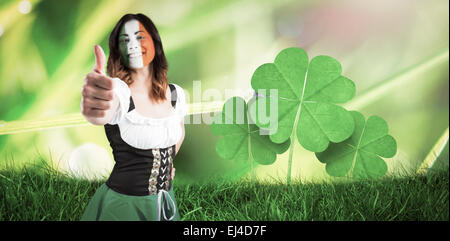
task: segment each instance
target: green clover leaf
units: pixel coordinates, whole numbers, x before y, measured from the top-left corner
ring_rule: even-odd
[[[341,142],[351,136],[354,130],[354,122],[350,113],[335,103],[343,103],[353,98],[355,91],[355,85],[351,80],[341,75],[341,65],[334,58],[327,56],[315,56],[308,65],[308,57],[305,51],[299,48],[287,48],[280,52],[273,63],[266,63],[256,69],[251,80],[252,87],[259,95],[254,104],[258,106],[260,101],[270,102],[270,98],[278,98],[278,121],[277,130],[272,130],[269,138],[276,143],[283,143],[287,140],[297,138],[299,142],[305,149],[315,152],[325,151],[330,142]],[[270,130],[269,126],[258,119],[257,112],[250,111],[251,117],[258,127]],[[278,91],[277,96],[268,94],[272,88]]]
[[[350,111],[355,121],[355,131],[351,137],[343,142],[331,145],[323,152],[316,153],[316,157],[323,163],[326,163],[326,170],[329,175],[339,177],[344,176],[350,173],[356,178],[377,178],[383,176],[387,171],[387,166],[385,162],[381,157],[389,158],[395,156],[397,149],[397,145],[395,140],[392,136],[388,135],[388,126],[385,120],[377,116],[370,116],[366,122],[363,115],[356,111]]]
[[[260,129],[254,124],[249,123],[248,118],[248,109],[246,101],[240,97],[232,97],[226,101],[221,112],[215,115],[210,127],[212,132],[218,136],[224,136],[216,144],[216,150],[220,157],[230,160],[253,160],[261,164],[266,165],[274,163],[276,159],[276,155],[285,152],[288,148],[290,144],[290,139],[280,144],[273,143],[270,139],[268,135],[260,135]]]

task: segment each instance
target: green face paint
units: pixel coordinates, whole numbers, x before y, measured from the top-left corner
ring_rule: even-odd
[[[122,28],[119,35],[119,50],[121,54],[122,59],[122,63],[126,66],[130,68],[142,68],[150,63],[153,59],[155,54],[153,41],[151,36],[140,22],[134,19],[125,23]]]
[[[128,53],[128,43],[130,42],[130,38],[125,30],[125,24],[124,24],[121,29],[119,36],[119,52],[120,50],[122,64],[128,67],[130,67]]]

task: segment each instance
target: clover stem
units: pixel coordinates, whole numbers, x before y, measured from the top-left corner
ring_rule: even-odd
[[[288,165],[287,181],[287,185],[289,185],[291,181],[291,172],[292,160],[293,152],[295,141],[292,141],[291,144],[289,152]],[[295,136],[292,138],[290,138],[294,140]]]
[[[356,161],[358,152],[361,142],[362,139],[364,134],[366,125],[364,125],[363,129],[359,138],[358,143],[355,149],[355,154],[352,161],[352,165],[349,173],[348,174],[350,177],[350,174],[353,179],[354,177],[354,168]]]
[[[247,120],[248,142],[248,147],[249,159],[251,163],[251,180],[253,183],[255,179],[254,166],[254,162],[251,151],[251,137],[250,126],[248,122],[248,117],[249,119],[248,113],[247,111]]]
[[[289,185],[291,181],[291,175],[292,161],[294,146],[295,143],[297,138],[296,136],[297,132],[297,127],[300,114],[302,105],[302,101],[301,101],[298,109],[296,115],[292,132],[290,139],[291,139],[291,145],[289,151],[288,166],[287,181],[287,185]]]
[[[248,140],[248,145],[249,159],[251,163],[251,178],[252,182],[254,181],[254,177],[255,175],[253,161],[254,161],[252,157],[251,150],[251,140],[250,135],[249,133]]]
[[[302,93],[298,109],[295,118],[293,128],[291,135],[291,144],[289,152],[288,165],[287,182],[287,186],[289,186],[291,181],[291,173],[292,161],[294,146],[295,143],[297,138],[296,136],[297,132],[297,128],[300,115],[303,103],[305,93],[306,85],[306,77],[308,73],[308,70],[305,75],[305,78],[303,84]]]

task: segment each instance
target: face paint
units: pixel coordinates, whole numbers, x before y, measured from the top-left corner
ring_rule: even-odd
[[[153,41],[151,36],[142,24],[138,20],[132,19],[134,20],[127,21],[122,27],[119,37],[119,49],[122,57],[122,61],[125,66],[135,69],[142,68],[146,66],[151,63],[154,57],[155,53]]]

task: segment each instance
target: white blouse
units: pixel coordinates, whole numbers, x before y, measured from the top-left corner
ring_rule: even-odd
[[[188,112],[186,103],[184,90],[176,84],[171,83],[175,86],[177,93],[177,99],[175,108],[173,112],[170,116],[161,118],[152,118],[143,116],[138,113],[135,107],[132,111],[128,112],[130,101],[131,92],[127,84],[118,78],[114,78],[114,85],[113,92],[119,97],[119,107],[115,114],[108,124],[118,124],[122,139],[128,144],[139,149],[165,148],[176,144],[181,138],[182,134],[181,121],[183,121]],[[167,87],[167,94],[169,94],[171,88]]]

